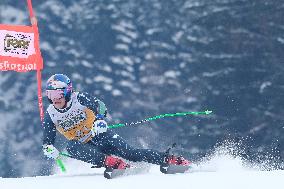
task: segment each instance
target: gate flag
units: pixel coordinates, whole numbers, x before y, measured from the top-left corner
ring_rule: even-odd
[[[38,89],[38,102],[40,117],[41,121],[43,121],[44,115],[42,99],[41,84],[41,71],[43,68],[43,61],[40,50],[39,45],[39,35],[36,17],[33,12],[32,0],[27,0],[27,4],[31,23],[31,26],[19,25],[8,25],[0,24],[0,71],[8,71],[10,70],[18,72],[25,72],[32,71],[36,70],[37,83]]]
[[[29,26],[0,25],[0,71],[6,71],[11,70],[19,72],[25,72],[39,69],[40,70],[43,68],[42,61],[40,61],[42,55],[36,54],[37,41],[35,39],[35,35],[37,35],[33,27]]]

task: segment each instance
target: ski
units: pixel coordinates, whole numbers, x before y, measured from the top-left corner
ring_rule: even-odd
[[[108,179],[111,179],[123,176],[127,176],[141,174],[149,172],[149,166],[143,167],[135,166],[131,166],[131,167],[124,169],[120,169],[106,168],[106,170],[104,172],[104,177]]]
[[[139,173],[148,172],[141,168],[131,167],[132,168],[120,169],[106,168],[106,170],[104,172],[104,177],[108,179],[113,179],[119,177],[131,175],[141,174]],[[161,164],[160,169],[160,171],[165,174],[171,174],[182,173],[186,173],[190,168],[190,166],[178,165],[168,165],[162,166]]]
[[[164,164],[166,165],[161,165],[160,167],[160,171],[165,174],[169,174],[184,173],[190,169],[190,166],[180,165],[172,165]]]
[[[127,169],[120,169],[106,168],[106,170],[104,172],[104,177],[108,179],[111,179],[124,175],[124,174],[126,170]]]

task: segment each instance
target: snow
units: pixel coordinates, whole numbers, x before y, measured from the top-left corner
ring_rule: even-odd
[[[55,188],[64,188],[73,189],[94,187],[95,188],[121,188],[125,189],[130,188],[142,189],[147,188],[189,188],[193,189],[198,188],[216,188],[221,189],[226,188],[235,189],[255,188],[259,189],[266,188],[271,188],[275,189],[283,187],[280,179],[284,177],[283,171],[273,171],[271,172],[259,172],[227,173],[198,173],[179,175],[163,175],[156,173],[123,177],[111,180],[106,180],[103,176],[99,174],[75,176],[60,176],[38,177],[29,178],[7,179],[0,179],[0,184],[1,188],[7,188],[11,189],[22,188],[27,188],[31,189],[36,188],[46,189]]]
[[[137,33],[133,31],[130,31],[133,29],[131,24],[128,24],[122,21],[120,24],[116,25],[112,25],[112,29],[117,30],[115,31],[120,31],[120,32],[125,34],[128,38],[129,37],[133,39],[136,39],[138,37],[138,33]]]
[[[260,189],[265,189],[269,188],[278,189],[283,188],[284,170],[262,171],[244,166],[241,158],[236,158],[226,155],[218,155],[208,160],[203,162],[192,167],[191,172],[183,174],[166,175],[159,172],[159,167],[155,165],[151,166],[148,172],[134,175],[125,176],[110,180],[103,178],[103,169],[90,169],[90,165],[74,160],[69,160],[65,161],[68,172],[66,173],[61,173],[57,169],[55,174],[51,176],[45,176],[18,178],[0,178],[0,188],[5,188],[14,189],[19,188],[40,189],[61,188],[75,189],[82,188],[118,188],[129,189],[161,188],[165,189],[170,188],[177,188],[206,189],[210,188],[227,189],[251,189],[255,188]]]
[[[20,25],[24,23],[28,15],[26,13],[19,9],[6,5],[4,1],[4,5],[2,2],[1,5],[4,8],[0,8],[1,13],[0,11],[1,24],[12,24],[10,23],[17,25],[17,24]]]
[[[272,85],[272,83],[268,81],[264,82],[263,82],[260,87],[259,92],[259,93],[263,93],[265,89],[266,88]]]

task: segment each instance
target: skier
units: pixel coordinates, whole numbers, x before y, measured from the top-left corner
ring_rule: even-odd
[[[97,98],[92,96],[87,93],[77,92],[73,91],[71,80],[65,74],[54,74],[48,80],[46,86],[46,94],[50,103],[45,114],[43,125],[44,130],[43,137],[43,153],[49,158],[56,159],[61,155],[54,145],[56,136],[56,129],[69,140],[66,148],[69,154],[74,158],[92,164],[96,167],[105,167],[109,169],[125,169],[130,166],[123,160],[121,158],[135,162],[140,162],[142,161],[167,167],[171,165],[177,165],[186,167],[190,166],[190,162],[182,157],[178,157],[165,153],[149,149],[136,149],[125,142],[120,136],[109,129],[106,121],[104,120],[107,115],[107,109],[104,103]],[[167,173],[167,169],[161,172]]]

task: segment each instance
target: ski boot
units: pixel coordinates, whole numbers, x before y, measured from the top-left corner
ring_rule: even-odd
[[[190,167],[191,163],[189,160],[187,160],[181,156],[177,156],[179,157],[172,155],[165,157],[165,158],[164,162],[160,165],[160,171],[165,174],[169,174],[182,173],[186,172]]]
[[[130,167],[130,165],[126,163],[121,159],[111,156],[107,156],[105,160],[105,166],[106,170],[104,172],[104,177],[108,179],[111,179],[118,176],[123,175],[126,169]]]
[[[160,171],[165,174],[169,174],[182,173],[186,172],[190,167],[191,163],[190,161],[186,159],[181,156],[178,156],[170,155],[170,151],[177,146],[175,142],[165,153],[165,157],[163,162],[160,166]]]

